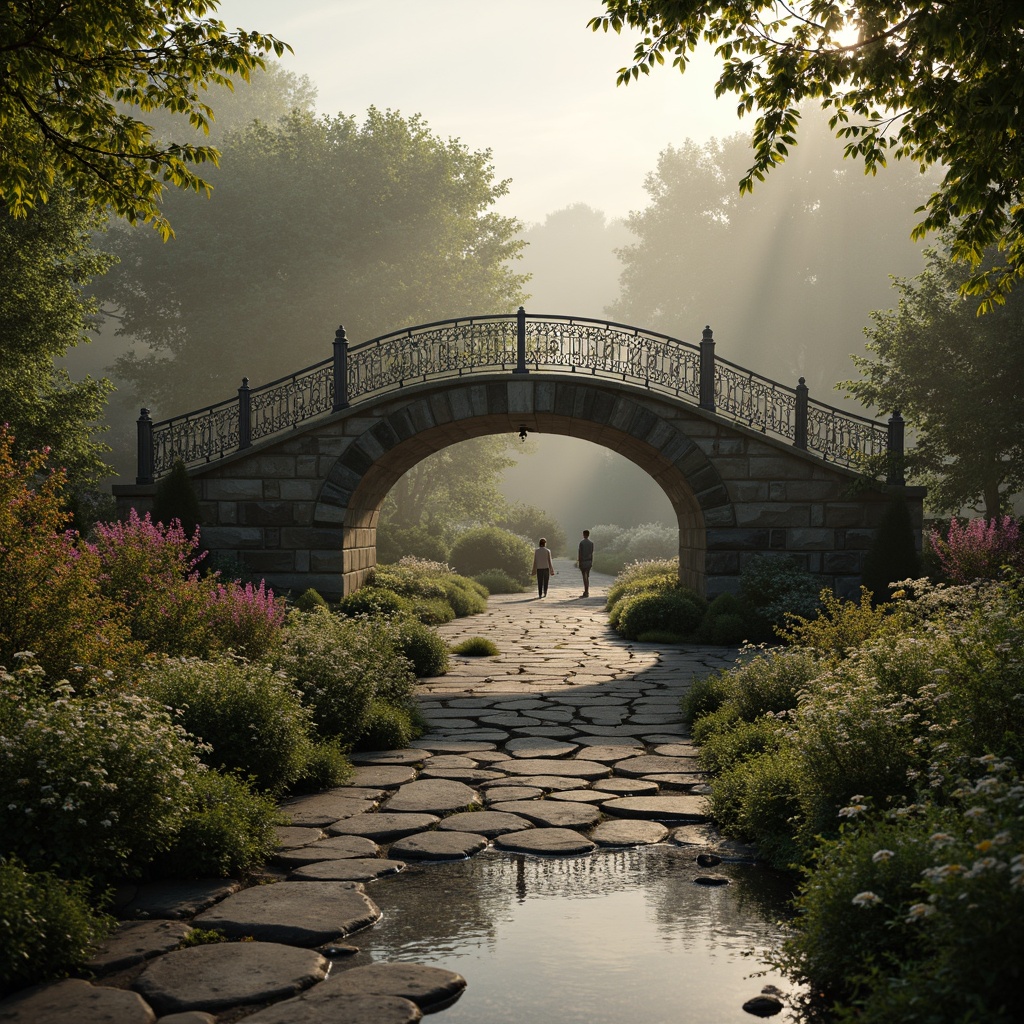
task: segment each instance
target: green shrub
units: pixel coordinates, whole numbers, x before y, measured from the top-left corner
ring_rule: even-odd
[[[147,670],[140,683],[143,691],[171,709],[177,723],[209,747],[200,756],[209,766],[251,778],[256,788],[276,795],[286,790],[301,776],[310,753],[313,724],[310,710],[304,706],[293,682],[267,666],[241,663],[232,660],[204,661],[191,659],[168,661]]]
[[[491,526],[482,526],[466,530],[457,537],[451,549],[451,563],[460,574],[471,577],[491,569],[501,569],[517,580],[528,582],[533,564],[533,549],[528,541],[506,530]]]
[[[747,607],[732,593],[724,593],[717,596],[709,603],[697,633],[697,639],[702,643],[718,645],[729,645],[742,644],[751,638],[751,630],[748,624],[751,616],[751,610]]]
[[[342,615],[352,617],[363,615],[373,616],[402,614],[411,611],[412,605],[411,601],[392,591],[379,586],[362,586],[358,591],[343,597],[337,604],[337,612]]]
[[[409,746],[416,734],[413,718],[409,710],[376,700],[372,702],[368,718],[357,744],[357,750],[390,750],[401,749]]]
[[[665,590],[678,585],[678,559],[664,559],[635,562],[622,569],[609,589],[605,608],[610,610],[614,604],[624,596],[639,593],[646,590]]]
[[[732,721],[729,727],[707,732],[702,741],[699,752],[699,758],[702,770],[714,774],[721,773],[747,758],[767,752],[778,750],[782,742],[783,727],[779,720],[769,717],[763,717],[749,723],[738,719]]]
[[[718,710],[735,691],[735,676],[732,670],[723,669],[695,679],[688,691],[681,701],[681,708],[684,722],[690,727],[698,720]]]
[[[767,714],[780,714],[797,708],[799,695],[822,674],[822,668],[812,652],[798,649],[783,649],[775,648],[758,654],[734,670],[734,688],[729,702],[734,704],[739,718],[750,723]]]
[[[378,562],[390,564],[407,557],[443,563],[449,562],[450,548],[445,538],[423,526],[399,527],[388,522],[378,526],[376,540],[377,556]]]
[[[372,699],[378,697],[398,705],[411,701],[415,678],[407,660],[396,647],[389,624],[382,619],[342,618],[323,609],[309,613],[292,612],[287,621],[284,640],[275,665],[299,686],[304,702],[311,708],[318,733],[323,737],[337,739],[344,748],[354,743],[363,732]]]
[[[395,564],[379,564],[372,570],[366,585],[383,587],[405,597],[416,597],[431,598],[444,597],[444,581],[454,573],[446,563],[408,556],[404,556]]]
[[[457,617],[465,617],[486,612],[487,604],[486,591],[482,594],[479,585],[473,586],[472,581],[461,576],[454,575],[446,581],[445,588],[446,599],[451,606]]]
[[[114,919],[93,910],[90,904],[90,892],[87,883],[63,880],[48,872],[31,873],[15,860],[0,860],[0,892],[2,896],[0,939],[0,998],[28,986],[65,977],[81,969],[93,950],[115,927]]]
[[[308,612],[320,607],[327,608],[327,601],[313,588],[308,588],[295,600],[295,607],[301,611]]]
[[[454,610],[445,597],[415,597],[411,598],[412,606],[412,615],[422,623],[429,626],[444,624],[451,621],[456,617]]]
[[[464,640],[452,648],[453,652],[458,655],[476,657],[490,657],[497,656],[500,652],[492,641],[485,637],[475,636]]]
[[[785,626],[788,614],[807,618],[813,616],[818,608],[819,579],[800,567],[792,558],[767,555],[757,555],[751,559],[743,569],[740,578],[740,596],[756,615],[751,627],[760,627],[760,634],[750,639],[757,640],[771,639],[776,628]]]
[[[502,569],[492,569],[476,575],[472,579],[487,590],[489,594],[508,594],[525,592],[526,587]]]
[[[155,859],[153,867],[161,876],[175,878],[222,878],[244,876],[267,861],[277,847],[276,825],[283,820],[272,798],[254,792],[239,778],[209,770],[194,773],[190,780],[191,797],[173,845]]]
[[[871,592],[862,588],[860,602],[843,600],[826,590],[820,592],[821,609],[813,618],[793,617],[779,632],[779,636],[787,643],[814,651],[819,658],[831,664],[839,663],[849,651],[869,640],[884,629],[895,630],[906,620],[905,616],[895,617],[899,613],[892,607],[873,607]]]
[[[673,589],[656,593],[643,593],[623,599],[621,611],[616,628],[626,639],[638,639],[640,634],[653,630],[665,631],[689,637],[696,631],[703,617],[705,606],[701,598],[685,589]]]
[[[291,787],[293,793],[308,793],[336,787],[344,784],[352,777],[353,767],[336,740],[321,740],[313,743],[301,776]]]
[[[564,529],[549,513],[537,507],[517,502],[498,517],[495,525],[512,533],[527,539],[544,537],[554,557],[565,554],[567,549],[567,537]]]
[[[51,686],[29,667],[12,674],[0,672],[0,733],[3,737],[4,756],[0,759],[0,800],[4,823],[0,841],[4,854],[18,857],[31,870],[43,870],[57,863],[68,877],[109,878],[136,873],[172,841],[190,796],[187,778],[198,763],[195,748],[166,710],[150,698],[137,694],[93,694],[78,697],[67,683]]]
[[[657,629],[653,629],[642,632],[635,638],[640,642],[662,644],[680,644],[684,642],[689,638],[686,635],[666,630]]]
[[[411,664],[416,677],[436,676],[445,675],[449,666],[448,646],[434,630],[415,619],[407,618],[394,622],[394,633],[398,648]]]

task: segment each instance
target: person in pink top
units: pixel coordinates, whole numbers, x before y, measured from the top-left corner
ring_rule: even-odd
[[[549,578],[555,572],[553,565],[550,549],[546,546],[546,538],[540,538],[539,545],[535,550],[532,574],[537,575],[538,597],[543,598],[547,595]]]

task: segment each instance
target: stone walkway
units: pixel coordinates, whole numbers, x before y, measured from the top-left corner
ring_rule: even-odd
[[[403,870],[406,863],[469,857],[490,846],[535,855],[584,855],[600,847],[672,842],[693,846],[699,863],[713,866],[719,856],[748,857],[752,851],[718,841],[706,821],[703,781],[680,719],[679,702],[694,678],[734,663],[735,649],[674,647],[625,642],[609,629],[603,603],[610,579],[594,573],[590,598],[582,600],[579,574],[568,560],[556,560],[557,572],[543,601],[530,594],[493,596],[486,613],[442,626],[438,631],[452,645],[472,635],[490,638],[501,653],[491,658],[454,657],[448,675],[421,681],[419,700],[431,730],[412,749],[356,754],[353,785],[288,801],[282,806],[292,823],[279,829],[279,851],[261,884],[247,888],[226,880],[141,885],[120,892],[118,914],[126,920],[91,963],[99,981],[66,980],[0,1002],[0,1023],[212,1024],[243,1019],[258,1024],[402,1024],[449,1005],[459,996],[467,981],[451,971],[405,963],[345,967],[345,960],[357,949],[345,940],[382,915],[366,887]],[[193,927],[251,940],[177,948]],[[694,881],[710,885],[723,880],[712,873],[695,871]]]

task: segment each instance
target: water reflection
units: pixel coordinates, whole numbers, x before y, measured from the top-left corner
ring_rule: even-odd
[[[724,864],[714,870],[731,878],[733,885],[711,888],[692,884],[700,870],[684,848],[660,846],[599,852],[587,857],[546,859],[490,851],[468,861],[410,868],[408,873],[373,884],[369,891],[385,914],[380,924],[352,938],[362,951],[349,965],[378,961],[413,961],[457,970],[469,980],[463,999],[435,1019],[441,1024],[622,1024],[639,1020],[647,1024],[737,1024],[754,1020],[740,1006],[768,983],[787,989],[787,983],[746,953],[765,949],[778,935],[788,893],[786,880],[760,867]]]

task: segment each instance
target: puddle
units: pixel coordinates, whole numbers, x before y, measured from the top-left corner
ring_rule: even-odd
[[[747,1024],[758,1019],[742,1011],[742,1004],[770,983],[786,991],[792,986],[748,953],[764,950],[780,935],[790,881],[759,866],[723,864],[713,870],[732,879],[730,886],[704,887],[691,881],[699,872],[690,849],[661,845],[565,859],[525,857],[491,850],[468,861],[411,867],[407,872],[367,887],[384,913],[383,921],[350,939],[362,950],[348,965],[380,961],[411,961],[455,970],[467,978],[468,986],[460,1001],[434,1018],[440,1024]],[[786,1009],[774,1021],[795,1020]]]

